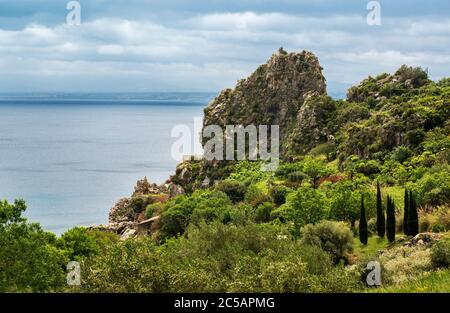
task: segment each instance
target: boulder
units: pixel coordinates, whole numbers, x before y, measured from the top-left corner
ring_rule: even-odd
[[[433,243],[442,239],[443,238],[443,234],[439,233],[419,233],[410,240],[403,245],[410,246],[429,246],[433,244]]]

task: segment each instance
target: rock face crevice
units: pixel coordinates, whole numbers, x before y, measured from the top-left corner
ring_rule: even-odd
[[[239,80],[234,89],[225,89],[212,101],[208,105],[204,112],[204,127],[210,125],[218,125],[222,127],[226,125],[280,125],[280,149],[281,157],[287,159],[290,154],[289,150],[292,145],[289,139],[289,134],[297,128],[299,119],[305,120],[305,112],[300,111],[306,100],[315,97],[326,96],[326,83],[317,57],[311,52],[306,51],[287,53],[281,47],[278,53],[273,54],[266,64],[261,65],[248,78]],[[321,123],[318,121],[311,124],[312,125]],[[204,139],[203,144],[208,140]]]

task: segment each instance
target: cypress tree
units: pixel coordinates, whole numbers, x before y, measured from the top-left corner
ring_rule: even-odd
[[[385,234],[386,227],[385,222],[385,218],[382,204],[382,200],[380,186],[378,181],[377,183],[377,233],[380,238],[383,238]]]
[[[404,207],[403,226],[403,231],[405,235],[407,235],[409,234],[408,229],[408,220],[409,202],[409,197],[407,188],[405,186],[404,203]]]
[[[389,197],[388,196],[387,209],[387,219],[386,223],[387,237],[390,243],[395,241],[395,204],[393,200]]]
[[[368,240],[368,236],[367,223],[366,214],[364,206],[364,200],[362,195],[361,200],[361,208],[360,212],[359,229],[359,234],[360,242],[363,244],[367,244]]]
[[[418,234],[419,230],[418,223],[418,216],[416,200],[414,196],[412,191],[410,191],[409,207],[408,216],[408,226],[407,224],[408,231],[408,235],[414,236]]]

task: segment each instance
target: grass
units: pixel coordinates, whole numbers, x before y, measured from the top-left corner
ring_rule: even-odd
[[[359,240],[358,238],[355,238],[354,251],[355,255],[359,258],[365,256],[370,257],[375,256],[378,252],[379,250],[383,250],[390,246],[389,241],[385,238],[378,238],[377,236],[373,236],[368,238],[368,242],[367,245],[363,245]]]
[[[368,292],[381,293],[450,293],[450,269],[446,269],[423,274],[422,276],[415,280],[406,282],[399,285],[390,286],[386,287],[375,288],[371,288]]]

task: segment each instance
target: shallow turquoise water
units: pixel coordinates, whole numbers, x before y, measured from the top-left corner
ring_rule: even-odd
[[[120,198],[131,194],[136,181],[144,176],[157,183],[163,183],[174,170],[177,163],[171,156],[171,145],[177,139],[171,137],[172,126],[184,123],[193,127],[193,117],[202,117],[202,110],[212,96],[208,94],[198,94],[68,95],[0,95],[0,197],[11,201],[15,198],[24,198],[28,204],[26,215],[30,221],[39,222],[46,229],[59,234],[73,226],[106,223],[110,207]]]

